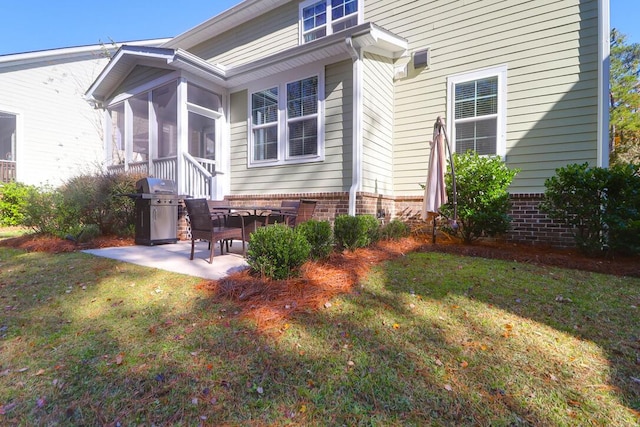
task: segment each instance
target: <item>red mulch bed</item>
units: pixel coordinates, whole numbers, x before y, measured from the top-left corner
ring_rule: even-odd
[[[231,299],[241,307],[242,315],[254,319],[262,330],[280,330],[285,319],[295,312],[319,309],[331,303],[332,298],[340,294],[351,292],[360,279],[367,274],[371,266],[413,251],[441,252],[468,256],[510,260],[538,265],[544,265],[583,270],[615,275],[640,277],[640,257],[620,257],[613,259],[589,258],[571,250],[497,242],[481,242],[468,246],[443,236],[435,245],[424,238],[408,238],[395,242],[382,242],[372,247],[351,252],[335,253],[327,260],[322,262],[310,262],[305,265],[300,278],[283,281],[266,281],[252,275],[247,271],[238,272],[218,281],[203,281],[198,287],[211,293],[212,298]],[[88,244],[76,244],[70,241],[42,236],[24,236],[0,241],[0,246],[21,248],[29,251],[66,252],[89,248],[133,245],[133,240],[113,237],[101,237]]]

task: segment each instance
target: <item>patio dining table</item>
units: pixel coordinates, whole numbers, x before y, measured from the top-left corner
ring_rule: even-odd
[[[264,225],[270,213],[296,213],[296,207],[289,207],[265,205],[252,205],[242,206],[220,205],[211,205],[209,210],[213,213],[217,211],[229,212],[229,213],[233,212],[245,215],[245,227],[250,233],[256,231],[259,225],[258,224]]]

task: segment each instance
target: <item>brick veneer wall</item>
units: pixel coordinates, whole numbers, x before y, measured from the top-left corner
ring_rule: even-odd
[[[509,241],[541,245],[549,245],[561,247],[574,247],[573,237],[570,230],[553,220],[540,211],[539,207],[543,194],[517,194],[511,196],[512,207],[509,214],[512,218],[511,229],[504,238]],[[321,193],[276,194],[272,195],[232,195],[225,198],[231,206],[243,207],[256,205],[277,206],[284,200],[310,199],[318,201],[313,219],[333,221],[336,216],[348,213],[348,204],[349,196],[347,192],[328,192]],[[406,222],[421,222],[421,212],[423,201],[422,196],[396,197],[391,197],[362,192],[357,194],[356,207],[357,214],[368,214],[375,215],[384,222],[399,219]],[[186,219],[186,210],[182,204],[179,210],[178,238],[184,240],[190,238],[189,228]]]

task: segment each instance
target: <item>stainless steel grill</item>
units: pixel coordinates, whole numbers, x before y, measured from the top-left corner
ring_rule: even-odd
[[[136,182],[135,209],[136,216],[135,239],[136,244],[151,245],[177,242],[177,231],[178,209],[180,197],[177,193],[176,181],[153,178],[144,178]]]

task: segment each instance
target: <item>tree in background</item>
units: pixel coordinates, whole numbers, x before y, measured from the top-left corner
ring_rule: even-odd
[[[640,164],[640,44],[636,43],[627,44],[625,35],[613,28],[610,38],[610,105],[611,165],[630,163]]]

